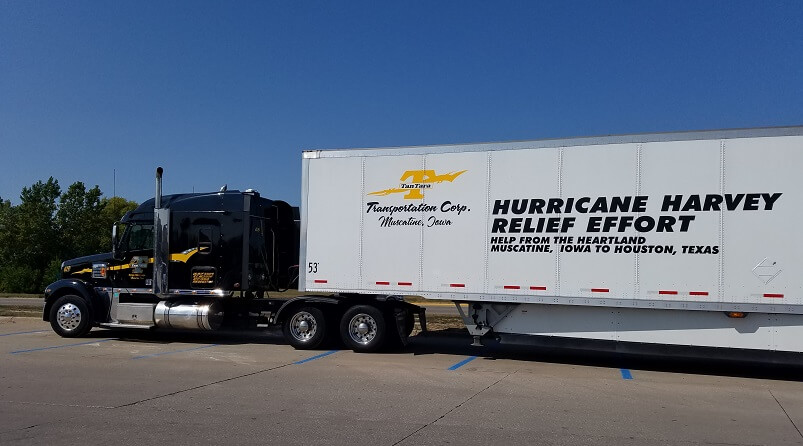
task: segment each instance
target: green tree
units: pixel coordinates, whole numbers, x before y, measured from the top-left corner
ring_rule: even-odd
[[[88,190],[82,182],[78,181],[69,186],[66,192],[61,194],[58,209],[55,215],[55,222],[61,239],[60,248],[57,255],[63,259],[87,255],[97,252],[99,241],[101,210],[101,191],[97,185]]]
[[[105,198],[97,185],[88,190],[82,182],[76,182],[71,185],[66,192],[61,195],[60,203],[56,216],[57,227],[63,239],[62,250],[59,254],[61,259],[66,259],[98,253],[111,251],[111,239],[112,227],[115,222],[120,220],[125,213],[136,208],[139,204],[119,197]]]
[[[111,251],[111,230],[113,223],[120,220],[125,213],[136,208],[138,204],[120,197],[104,198],[98,185],[88,189],[83,182],[75,182],[62,193],[58,181],[51,177],[45,182],[40,181],[22,190],[20,204],[15,206],[0,197],[0,292],[40,293],[47,285],[59,277],[60,264],[63,260],[91,254]]]
[[[9,249],[11,246],[11,230],[12,226],[11,221],[11,217],[12,207],[10,201],[4,200],[0,196],[0,268],[2,268],[3,264],[7,259]]]
[[[15,223],[12,214],[15,210],[11,205],[10,201],[0,198],[0,291],[4,291],[7,287],[6,282],[10,279],[6,276],[11,276],[10,269],[13,265],[12,258],[12,254],[15,247],[15,237],[16,231],[14,231]]]
[[[120,221],[123,216],[128,212],[136,209],[138,203],[120,197],[102,198],[100,205],[101,206],[98,233],[98,245],[96,246],[97,252],[107,252],[111,250],[111,243],[112,227],[115,222]]]
[[[60,195],[61,190],[57,180],[51,177],[45,182],[39,181],[30,187],[24,187],[20,195],[21,203],[15,207],[11,207],[5,222],[11,227],[8,236],[9,242],[4,262],[3,275],[4,287],[23,292],[41,292],[45,285],[51,281],[56,273],[53,266],[54,260],[59,251],[59,239],[54,217],[57,207],[56,201]]]

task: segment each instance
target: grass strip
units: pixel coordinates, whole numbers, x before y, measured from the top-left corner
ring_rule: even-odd
[[[42,317],[42,311],[43,310],[29,307],[1,306],[0,306],[0,316],[21,317]]]
[[[0,299],[3,298],[42,298],[45,296],[42,294],[37,294],[15,293],[0,293]]]

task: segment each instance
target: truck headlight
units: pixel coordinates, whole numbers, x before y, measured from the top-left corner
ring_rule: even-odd
[[[107,278],[108,264],[106,263],[96,263],[92,265],[92,279],[103,279]]]

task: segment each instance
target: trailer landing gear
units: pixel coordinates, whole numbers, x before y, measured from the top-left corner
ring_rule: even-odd
[[[471,345],[477,347],[483,347],[482,337],[490,333],[495,325],[505,319],[519,304],[500,304],[473,302],[469,302],[453,301],[455,306],[468,331],[472,335],[473,341]]]

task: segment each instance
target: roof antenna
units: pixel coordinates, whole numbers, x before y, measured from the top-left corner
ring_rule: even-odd
[[[225,184],[220,188],[219,192],[222,192],[220,193],[227,191],[227,184]]]

